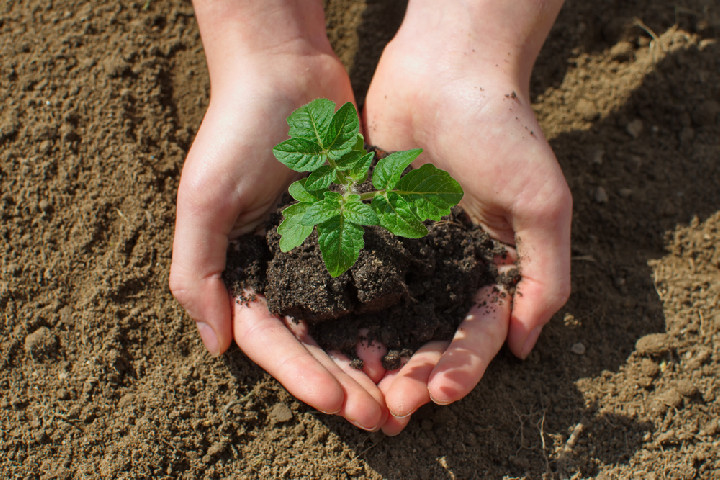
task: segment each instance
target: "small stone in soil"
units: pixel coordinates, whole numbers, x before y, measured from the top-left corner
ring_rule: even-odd
[[[228,443],[224,441],[218,441],[208,448],[205,456],[203,456],[202,461],[205,463],[209,463],[212,459],[214,457],[222,453],[227,447]]]
[[[676,385],[678,392],[682,395],[686,397],[691,397],[697,394],[698,390],[697,386],[692,383],[691,381],[687,380],[679,380]]]
[[[626,130],[635,140],[641,135],[643,128],[643,123],[641,119],[636,119],[626,124]]]
[[[292,410],[284,403],[278,403],[273,406],[268,415],[272,423],[283,423],[288,421],[292,419]]]
[[[720,422],[716,419],[711,419],[702,427],[700,431],[700,435],[709,435],[707,436],[716,435],[720,430]]]
[[[649,359],[643,359],[640,364],[640,368],[643,375],[650,377],[656,376],[659,372],[659,366],[653,361]]]
[[[667,333],[653,333],[640,338],[636,344],[636,350],[639,355],[648,356],[653,356],[662,354],[670,350],[669,339]]]
[[[654,400],[651,404],[651,410],[658,413],[664,412],[669,408],[677,408],[682,402],[683,397],[676,389],[671,387],[657,394]]]
[[[53,353],[57,344],[57,339],[50,329],[44,326],[42,326],[27,336],[24,342],[25,352],[35,360],[40,360]]]

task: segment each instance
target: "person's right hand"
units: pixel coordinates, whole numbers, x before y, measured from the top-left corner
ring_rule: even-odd
[[[397,372],[387,372],[379,384],[391,416],[382,428],[387,435],[397,434],[409,423],[410,415],[426,402],[446,405],[461,399],[475,387],[504,342],[519,358],[526,358],[546,323],[568,298],[570,287],[572,197],[560,167],[536,119],[530,103],[530,74],[535,58],[562,2],[556,0],[541,2],[530,0],[461,2],[436,2],[432,0],[413,0],[398,33],[383,52],[364,103],[367,141],[389,151],[421,147],[425,150],[415,163],[433,163],[457,179],[465,191],[461,204],[468,215],[493,238],[516,249],[521,278],[513,297],[498,295],[492,286],[483,289],[450,343],[432,342],[424,346]]]
[[[276,9],[263,16],[263,20],[293,30],[282,22],[303,22],[322,26],[323,36],[305,36],[298,34],[285,41],[272,40],[267,48],[259,48],[246,39],[233,43],[239,30],[245,33],[249,27],[243,15],[228,27],[226,13],[195,3],[210,73],[212,93],[209,107],[184,165],[177,198],[177,213],[170,281],[172,293],[196,322],[205,347],[216,356],[228,349],[233,338],[248,357],[282,383],[292,395],[321,411],[340,415],[361,428],[373,430],[383,425],[387,413],[381,393],[373,381],[361,372],[350,367],[348,359],[324,352],[309,337],[303,323],[293,324],[270,314],[263,299],[246,306],[232,301],[222,280],[228,243],[231,238],[254,231],[296,174],[273,158],[272,147],[287,137],[288,128],[285,119],[292,111],[318,97],[330,98],[339,105],[354,100],[347,73],[324,36],[322,13],[295,12],[289,17]]]

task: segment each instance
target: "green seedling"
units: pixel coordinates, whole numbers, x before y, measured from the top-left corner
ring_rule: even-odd
[[[354,265],[364,244],[364,226],[380,225],[396,235],[411,238],[420,238],[429,233],[423,221],[438,220],[462,199],[463,191],[459,184],[446,172],[428,163],[403,175],[403,171],[420,155],[422,149],[395,152],[378,161],[373,171],[371,179],[374,191],[360,193],[359,186],[366,181],[375,153],[365,151],[363,137],[359,132],[359,117],[352,103],[346,103],[335,112],[335,103],[326,99],[317,99],[289,114],[288,121],[290,138],[274,147],[273,153],[280,162],[295,171],[310,172],[308,176],[291,184],[287,190],[297,202],[283,209],[283,220],[278,228],[280,249],[285,253],[302,244],[317,226],[319,245],[323,260],[330,275],[336,278]]]

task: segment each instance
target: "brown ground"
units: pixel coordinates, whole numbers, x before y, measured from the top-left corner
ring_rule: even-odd
[[[464,400],[450,407],[423,407],[404,434],[394,438],[360,432],[342,420],[324,416],[299,403],[236,350],[217,360],[206,355],[192,325],[167,290],[176,186],[184,156],[207,103],[207,75],[191,6],[181,0],[120,2],[8,1],[0,5],[0,379],[0,474],[1,478],[368,478],[372,479],[577,478],[720,478],[720,253],[720,14],[715,0],[568,1],[540,59],[533,79],[534,105],[565,171],[575,199],[573,296],[545,331],[529,361],[520,362],[504,351],[493,364],[482,383]],[[380,50],[401,18],[402,1],[334,0],[328,2],[331,35],[361,97]]]

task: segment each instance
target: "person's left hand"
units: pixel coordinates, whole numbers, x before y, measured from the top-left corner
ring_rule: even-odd
[[[210,104],[185,162],[178,190],[176,224],[169,284],[171,291],[197,325],[204,344],[212,355],[221,355],[233,340],[247,356],[280,382],[292,395],[320,411],[339,415],[361,428],[374,431],[383,424],[387,415],[382,394],[375,383],[362,373],[350,367],[350,360],[335,352],[323,352],[307,333],[303,323],[287,322],[285,318],[271,315],[263,298],[244,304],[231,299],[222,278],[229,241],[256,229],[275,208],[279,197],[297,175],[274,158],[272,148],[287,136],[286,115],[319,96],[341,104],[355,101],[346,70],[333,51],[324,33],[325,24],[321,2],[289,2],[284,0],[256,2],[197,0],[194,5],[206,53],[211,84]]]

